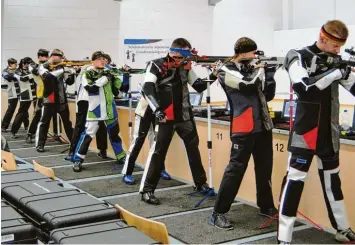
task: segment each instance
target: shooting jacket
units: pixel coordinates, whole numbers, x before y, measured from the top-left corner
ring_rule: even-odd
[[[238,63],[230,61],[223,66],[218,75],[218,79],[227,96],[230,105],[231,117],[230,133],[232,137],[240,136],[263,131],[264,130],[272,131],[273,125],[268,109],[267,101],[274,99],[276,86],[273,76],[274,76],[275,70],[266,68],[246,69]]]
[[[63,67],[58,66],[52,70],[49,70],[50,64],[47,62],[39,65],[38,71],[43,81],[44,86],[43,97],[43,104],[55,104],[59,106],[59,110],[62,110],[67,104],[66,88],[65,85],[70,85],[74,84],[75,79],[74,74],[68,75],[64,74],[64,70]]]
[[[100,70],[96,70],[89,66],[84,72],[81,79],[81,83],[83,87],[88,93],[88,98],[89,106],[87,118],[88,121],[99,121],[117,119],[117,113],[116,106],[112,89],[114,87],[120,89],[122,82],[119,78],[117,73],[111,72],[113,81],[110,80],[104,75],[111,71],[105,68]]]
[[[6,83],[7,87],[8,100],[9,99],[17,99],[19,94],[20,94],[20,89],[18,81],[15,76],[16,69],[14,70],[10,70],[7,66],[7,68],[3,70],[2,75],[3,78]]]
[[[136,114],[143,116],[148,106],[149,105],[153,112],[159,110],[164,111],[169,121],[185,121],[193,119],[193,115],[189,98],[189,94],[188,83],[199,93],[203,92],[207,87],[207,83],[197,76],[195,72],[188,66],[169,67],[170,57],[166,57],[157,59],[149,62],[147,66],[146,72],[142,89],[142,94],[145,98],[140,100],[136,110]],[[211,77],[214,81],[216,78]]]
[[[20,91],[19,97],[20,101],[31,101],[35,99],[36,98],[35,87],[35,82],[31,73],[29,70],[24,70],[18,69],[14,75],[18,82],[19,83]]]
[[[313,57],[323,54],[315,44],[305,48],[289,51],[286,57],[284,65],[289,75],[291,84],[298,97],[294,126],[291,132],[288,147],[289,151],[314,154],[319,149],[332,147],[335,152],[339,151],[339,84],[355,96],[355,76],[352,72],[347,80],[342,80],[342,73],[338,68],[319,66],[314,73],[310,74],[310,69]]]

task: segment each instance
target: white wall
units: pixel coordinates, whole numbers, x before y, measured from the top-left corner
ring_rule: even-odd
[[[235,43],[238,38],[245,36],[252,38],[257,44],[259,49],[265,51],[266,55],[273,55],[273,34],[275,30],[279,30],[282,25],[282,0],[223,0],[216,5],[214,9],[213,22],[213,55],[220,55],[231,56],[235,53],[233,48]],[[225,95],[223,91],[219,89],[213,91],[212,98],[219,100],[225,100]]]
[[[290,10],[293,12],[289,15],[290,17],[291,29],[314,28],[318,28],[324,24],[327,20],[334,19],[340,19],[348,25],[355,25],[355,16],[354,12],[355,6],[355,0],[287,0],[291,2],[290,3]]]
[[[213,7],[208,5],[207,0],[122,0],[120,12],[121,19],[120,24],[119,47],[119,62],[124,62],[123,45],[124,38],[142,38],[165,39],[174,39],[179,37],[183,37],[190,41],[192,45],[201,53],[211,52],[212,43]]]
[[[118,55],[120,64],[123,64],[125,55],[123,51],[124,47],[123,41],[128,38],[147,39],[167,39],[174,40],[175,38],[182,37],[190,41],[191,45],[199,51],[199,54],[211,54],[212,48],[213,6],[209,6],[207,0],[124,0],[121,2],[120,15],[120,22],[119,51]],[[143,79],[143,75],[137,75],[132,78],[132,87],[134,90],[139,79]],[[207,71],[198,67],[193,67],[200,76],[207,76]],[[136,67],[139,68],[146,68],[144,67]]]
[[[4,13],[2,28],[3,39],[2,48],[2,68],[7,65],[6,60],[12,56],[18,60],[28,55],[35,60],[37,51],[40,48],[52,49],[57,48],[62,49],[68,59],[81,59],[90,55],[97,50],[102,50],[112,55],[114,60],[117,60],[119,29],[119,9],[120,3],[112,0],[5,0],[3,13]]]
[[[249,37],[256,41],[259,49],[264,50],[267,54],[273,52],[273,32],[280,29],[282,25],[282,0],[224,0],[217,4],[214,10],[213,39],[213,54],[218,55],[233,55],[233,48],[234,44],[238,38],[245,36]]]

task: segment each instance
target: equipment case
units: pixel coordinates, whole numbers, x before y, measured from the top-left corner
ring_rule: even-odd
[[[156,244],[157,242],[152,239],[142,232],[131,226],[127,226],[122,220],[116,219],[118,220],[114,220],[89,224],[66,228],[57,229],[52,231],[50,235],[50,244]]]
[[[2,177],[2,196],[22,213],[33,221],[33,223],[41,229],[43,233],[39,235],[41,240],[46,241],[50,232],[55,229],[60,228],[108,220],[117,219],[118,215],[118,210],[105,203],[98,200],[93,197],[74,188],[64,188],[60,182],[46,177],[42,179],[38,178],[28,178],[29,172],[14,173],[18,171],[12,171],[16,177],[17,182],[6,179],[4,184]],[[36,172],[36,174],[30,173],[32,176],[40,173]],[[21,178],[22,174],[25,177]]]
[[[26,221],[18,212],[5,201],[1,199],[1,243],[3,244],[7,243],[16,244],[36,244],[37,242],[36,230],[34,226]]]

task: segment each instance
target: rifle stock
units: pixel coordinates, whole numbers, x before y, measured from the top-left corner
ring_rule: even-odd
[[[51,70],[52,69],[58,66],[82,66],[87,65],[92,63],[92,61],[90,60],[69,60],[65,61],[56,63],[50,65]]]

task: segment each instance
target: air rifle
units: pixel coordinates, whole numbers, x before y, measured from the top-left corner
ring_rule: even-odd
[[[315,72],[319,66],[321,66],[329,68],[344,68],[348,66],[355,68],[355,59],[350,58],[349,60],[343,60],[341,56],[337,55],[332,56],[326,55],[324,56],[314,56],[312,59],[312,61],[309,71],[311,74]]]
[[[82,66],[87,65],[92,63],[92,61],[90,60],[65,60],[67,61],[57,62],[50,65],[50,69],[52,69],[58,66],[68,66],[66,67]]]
[[[355,52],[354,47],[349,48],[351,49],[345,49],[345,52],[352,56],[355,56]]]
[[[196,63],[197,64],[211,64],[219,61],[223,61],[223,62],[227,60],[228,61],[232,59],[232,57],[224,56],[202,56],[194,55],[186,58],[185,61],[191,61]]]
[[[284,58],[282,57],[267,57],[265,56],[263,51],[259,50],[256,53],[256,54],[258,58],[256,59],[254,64],[260,64],[261,62],[265,63],[265,67],[268,68],[276,68],[280,67],[283,63]]]

